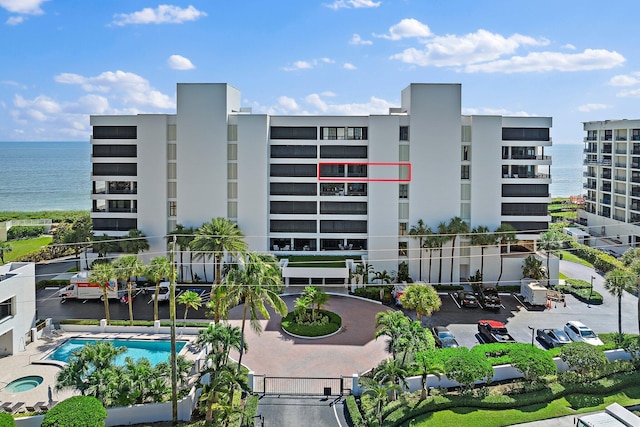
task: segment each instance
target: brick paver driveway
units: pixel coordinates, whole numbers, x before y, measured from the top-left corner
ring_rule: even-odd
[[[311,340],[294,338],[283,333],[280,327],[281,316],[270,310],[271,320],[262,320],[263,332],[260,336],[252,331],[248,322],[245,328],[245,333],[249,351],[243,355],[243,364],[256,373],[270,376],[325,377],[350,376],[355,373],[360,374],[376,366],[389,355],[386,351],[386,340],[382,337],[375,341],[375,314],[388,308],[382,305],[346,296],[331,296],[326,308],[339,314],[343,322],[343,331],[329,338]],[[232,310],[229,316],[229,322],[235,326],[240,326],[242,317],[242,304]],[[291,311],[296,296],[283,297]],[[232,352],[231,356],[237,360],[238,354]]]

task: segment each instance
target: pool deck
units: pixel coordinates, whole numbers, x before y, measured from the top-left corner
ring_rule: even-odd
[[[114,339],[168,339],[168,335],[160,335],[137,333],[112,333],[98,334],[56,331],[59,335],[55,336],[49,335],[27,345],[25,351],[20,351],[11,356],[0,358],[0,406],[9,403],[13,405],[22,401],[22,407],[18,408],[16,412],[26,412],[26,406],[32,406],[40,402],[48,403],[48,387],[51,386],[53,401],[58,402],[80,393],[71,389],[55,390],[56,377],[61,368],[61,364],[56,361],[40,363],[48,354],[69,338]],[[4,389],[7,384],[19,378],[34,375],[40,376],[44,379],[41,384],[30,390],[19,392],[9,392]],[[184,349],[181,353],[192,361],[195,357],[194,353]],[[181,341],[186,340],[184,336],[179,338]],[[193,337],[186,337],[188,341]]]

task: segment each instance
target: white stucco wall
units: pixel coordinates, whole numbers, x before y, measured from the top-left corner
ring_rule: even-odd
[[[0,303],[12,299],[11,315],[0,320],[0,356],[11,355],[25,349],[27,340],[26,336],[30,331],[36,320],[35,287],[35,263],[8,263],[0,266]]]

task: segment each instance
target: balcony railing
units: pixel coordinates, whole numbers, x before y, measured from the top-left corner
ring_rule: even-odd
[[[505,174],[504,173],[503,178],[508,179],[536,179],[534,178],[543,179],[547,179],[551,177],[551,175],[549,174],[538,173],[534,174],[511,174],[513,175]]]
[[[583,172],[583,177],[592,178],[596,178],[597,176],[597,174],[593,172]]]
[[[615,163],[615,167],[620,168],[626,168],[626,163]]]
[[[625,155],[627,154],[627,150],[617,150],[616,149],[615,154],[621,155]]]
[[[614,192],[616,194],[625,195],[626,193],[624,189],[615,189]]]
[[[624,208],[622,209],[626,208],[626,204],[624,203],[620,203],[616,202],[615,204],[614,202],[614,206],[620,208]]]
[[[611,187],[609,186],[602,186],[601,188],[600,186],[600,191],[607,192],[611,192]]]
[[[594,184],[584,183],[583,186],[583,188],[588,189],[594,190],[596,189],[596,185]]]
[[[615,175],[615,180],[622,181],[626,181],[626,176]]]
[[[625,136],[616,136],[616,141],[627,141],[627,137]]]
[[[613,219],[623,222],[625,222],[625,218],[621,216],[615,215],[614,215]]]

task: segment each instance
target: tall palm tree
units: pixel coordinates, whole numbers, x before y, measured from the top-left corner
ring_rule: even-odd
[[[408,326],[404,330],[403,337],[398,348],[399,352],[402,352],[402,357],[400,365],[404,367],[408,356],[410,361],[414,356],[418,352],[429,350],[435,348],[435,340],[432,333],[427,328],[423,327],[420,321],[411,321]]]
[[[625,269],[617,268],[607,273],[605,277],[605,282],[604,286],[607,291],[614,296],[617,297],[618,303],[618,342],[621,343],[622,339],[622,333],[621,302],[624,292],[632,292],[636,279],[633,273]]]
[[[275,309],[278,314],[285,315],[288,310],[286,304],[279,295],[282,285],[281,273],[276,258],[271,255],[259,254],[255,252],[249,252],[241,260],[243,268],[231,270],[225,278],[225,284],[230,287],[230,294],[235,296],[236,301],[243,301],[243,314],[241,326],[242,337],[244,343],[245,327],[248,314],[250,318],[250,324],[255,333],[261,334],[262,329],[258,316],[259,312],[266,320],[271,319],[266,305]],[[241,346],[238,363],[238,372],[241,368],[244,346]]]
[[[155,283],[154,300],[154,320],[158,320],[158,302],[159,296],[160,284],[165,278],[171,282],[173,281],[171,277],[173,273],[173,269],[169,260],[165,257],[153,257],[144,272],[144,276]]]
[[[381,336],[385,336],[388,338],[387,343],[387,351],[392,354],[392,358],[396,359],[398,351],[402,348],[404,335],[411,321],[409,317],[405,316],[403,312],[399,310],[395,311],[385,311],[377,313],[375,319],[376,321],[375,326],[376,328],[375,339]]]
[[[636,276],[636,295],[638,295],[637,302],[637,312],[638,330],[640,333],[640,248],[634,248],[626,251],[621,258],[621,260],[625,266],[629,268]]]
[[[127,284],[127,292],[128,298],[130,326],[133,326],[133,310],[132,305],[133,301],[132,290],[132,281],[131,279],[141,275],[144,271],[145,267],[136,255],[126,255],[119,258],[113,263],[117,277],[120,279],[126,280]]]
[[[215,276],[215,284],[220,284],[221,280],[221,263],[225,252],[232,253],[237,253],[242,252],[248,248],[247,243],[243,240],[244,236],[236,223],[234,223],[225,218],[217,217],[204,224],[196,230],[194,239],[191,246],[195,251],[205,253],[212,253],[214,258]]]
[[[386,383],[397,387],[390,390],[391,394],[390,400],[395,401],[397,398],[397,393],[398,389],[407,389],[408,385],[406,378],[408,375],[407,371],[402,367],[396,359],[386,359],[378,365],[373,376],[374,379],[381,383]]]
[[[435,233],[431,234],[427,234],[425,238],[423,243],[423,247],[428,250],[429,256],[428,279],[429,283],[433,283],[431,279],[432,266],[432,262],[433,258],[432,255],[434,250],[441,246],[441,236]]]
[[[419,219],[416,225],[412,226],[409,232],[410,237],[411,235],[413,239],[418,239],[419,247],[419,280],[422,281],[422,263],[425,238],[429,235],[434,233],[428,226],[425,226],[424,220]]]
[[[487,246],[494,245],[496,244],[496,238],[490,231],[488,227],[484,226],[476,226],[471,232],[471,242],[472,246],[479,246],[481,249],[481,265],[480,272],[482,277],[484,278],[484,251]]]
[[[396,385],[381,384],[372,378],[368,377],[362,377],[359,384],[363,390],[363,395],[367,395],[371,397],[373,404],[376,418],[379,425],[382,425],[383,419],[383,414],[382,410],[389,397],[391,391],[397,391],[401,388]]]
[[[176,243],[180,252],[179,273],[180,280],[185,281],[184,274],[185,267],[184,262],[184,252],[189,250],[189,270],[191,275],[191,279],[193,282],[193,277],[192,264],[191,260],[192,258],[192,254],[190,250],[190,245],[194,238],[194,229],[191,227],[186,227],[180,224],[177,224],[174,230],[173,230],[168,234],[172,235],[176,235]]]
[[[429,284],[412,284],[407,286],[400,298],[403,307],[410,309],[414,309],[416,313],[416,319],[421,322],[423,316],[429,317],[435,311],[440,309],[442,302],[436,290]]]
[[[98,283],[103,293],[102,297],[105,310],[105,318],[108,326],[110,323],[109,298],[108,297],[107,288],[112,280],[116,278],[114,266],[110,263],[98,263],[93,265],[92,271],[89,275],[89,281],[93,283]],[[115,285],[117,290],[117,279]]]
[[[4,242],[0,242],[0,261],[1,261],[3,265],[5,262],[4,257],[5,253],[12,252],[13,248],[11,244],[5,241]]]
[[[124,253],[137,254],[144,251],[149,250],[150,246],[145,234],[141,230],[133,229],[129,230],[127,236],[119,243]]]
[[[210,345],[209,358],[213,361],[212,369],[217,370],[228,362],[229,354],[232,349],[239,352],[242,346],[245,352],[248,348],[246,343],[242,339],[242,333],[240,327],[235,327],[228,324],[209,324],[207,328],[199,330],[196,340],[196,344],[201,346]]]
[[[456,216],[451,219],[447,226],[448,233],[452,235],[451,262],[450,280],[450,284],[453,284],[453,277],[454,261],[456,241],[459,235],[461,237],[469,233],[469,227],[467,223],[460,217]]]
[[[219,324],[222,319],[226,320],[230,309],[234,307],[238,302],[236,299],[236,295],[232,294],[229,288],[224,281],[221,284],[212,288],[209,301],[206,304],[206,308],[210,311],[207,311],[207,316],[212,316],[215,324]]]
[[[494,232],[499,242],[501,248],[500,253],[500,271],[496,286],[499,284],[503,273],[503,263],[502,248],[506,248],[511,244],[517,242],[516,231],[514,227],[507,223],[502,223]]]
[[[561,240],[562,242],[562,237],[559,232],[555,231],[547,231],[549,232],[542,233],[538,242],[538,246],[546,252],[546,256],[547,260],[546,265],[547,274],[549,281],[551,277],[550,276],[549,261],[552,254],[562,247]]]
[[[444,222],[440,222],[438,225],[438,235],[436,238],[436,242],[438,243],[439,253],[439,265],[438,280],[438,284],[442,284],[442,274],[443,252],[443,247],[447,242],[451,240],[451,236],[448,233],[447,224]]]
[[[431,352],[420,352],[416,354],[413,366],[420,373],[422,380],[422,385],[421,400],[425,400],[429,394],[429,391],[427,385],[427,379],[428,375],[432,375],[437,376],[439,380],[444,372],[445,374],[445,368],[441,363],[436,360]]]
[[[180,305],[181,304],[185,305],[184,323],[184,327],[186,327],[186,321],[189,308],[197,310],[202,306],[202,300],[199,294],[193,291],[187,290],[178,296],[177,301]]]

